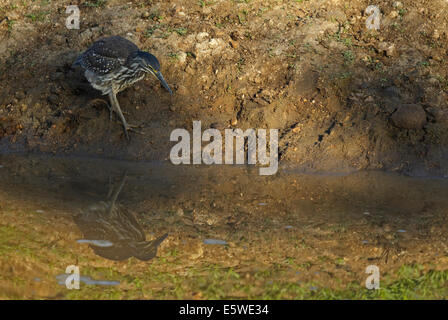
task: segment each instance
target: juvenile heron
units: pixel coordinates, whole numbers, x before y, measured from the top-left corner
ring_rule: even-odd
[[[132,127],[126,122],[117,99],[116,95],[136,82],[143,79],[148,73],[153,75],[159,79],[161,83],[168,92],[172,94],[171,90],[160,71],[160,65],[156,57],[148,52],[140,51],[138,47],[130,41],[119,36],[111,36],[99,40],[95,42],[74,62],[73,66],[82,66],[85,70],[85,76],[94,89],[101,91],[103,95],[108,95],[111,103],[111,112],[115,111],[118,115],[123,125],[126,138],[129,139],[128,132]]]
[[[148,261],[156,256],[158,248],[163,241],[167,238],[168,234],[165,234],[151,241],[147,241],[145,233],[143,229],[133,213],[127,207],[117,203],[117,199],[125,184],[126,175],[124,175],[117,189],[112,187],[109,191],[109,196],[107,200],[95,203],[86,208],[79,214],[74,217],[75,222],[83,233],[85,239],[77,242],[83,242],[90,243],[90,246],[96,254],[107,259],[119,261],[134,257],[143,261]]]

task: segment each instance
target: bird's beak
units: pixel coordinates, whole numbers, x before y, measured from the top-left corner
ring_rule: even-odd
[[[170,88],[168,84],[164,78],[161,72],[159,70],[155,75],[160,81],[165,89],[171,94],[172,94],[172,90]]]

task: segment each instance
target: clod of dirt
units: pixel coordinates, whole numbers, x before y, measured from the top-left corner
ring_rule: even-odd
[[[391,43],[385,42],[380,42],[378,46],[378,50],[379,52],[384,54],[388,57],[390,57],[394,55],[395,53],[395,45]]]
[[[391,119],[394,125],[400,128],[407,129],[421,129],[426,123],[426,114],[421,105],[414,104],[405,104],[400,106],[396,112],[392,115]]]

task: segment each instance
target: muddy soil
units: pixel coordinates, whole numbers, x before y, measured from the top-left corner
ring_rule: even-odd
[[[124,299],[185,298],[189,299],[244,298],[326,298],[376,298],[375,293],[365,288],[366,266],[377,265],[381,272],[380,298],[447,298],[446,273],[448,260],[446,180],[413,178],[378,172],[364,172],[345,175],[306,175],[283,168],[277,176],[261,177],[251,167],[175,167],[162,165],[88,159],[0,156],[0,163],[5,164],[0,170],[0,232],[0,298],[39,298]],[[82,289],[70,291],[58,283],[59,276],[72,264],[79,265],[82,275],[98,280],[120,281],[115,287],[81,284]],[[169,234],[149,261],[144,259],[145,255],[130,249],[123,251],[123,243],[134,243],[136,232],[150,241]],[[101,209],[121,183],[125,174],[126,180],[117,198],[116,207],[122,215],[101,213]],[[79,243],[78,239],[103,239],[115,243],[110,249]],[[421,288],[420,283],[425,276],[441,286]],[[117,233],[122,236],[120,247],[115,241]],[[424,271],[421,278],[415,272]],[[221,242],[210,244],[210,240]]]
[[[0,7],[0,146],[1,152],[30,151],[58,154],[85,155],[134,160],[166,160],[170,151],[169,135],[174,128],[191,129],[193,120],[201,120],[204,128],[278,128],[280,135],[280,156],[283,162],[310,170],[341,171],[356,169],[380,169],[411,174],[448,174],[448,125],[446,52],[447,48],[447,2],[442,0],[376,1],[325,1],[321,0],[287,1],[262,0],[242,1],[150,1],[98,0],[17,2],[13,0],[2,0]],[[109,112],[99,93],[89,87],[80,70],[71,69],[71,64],[94,40],[107,35],[122,35],[159,57],[165,77],[174,90],[174,96],[169,96],[155,79],[148,78],[119,94],[118,98],[129,123],[142,126],[143,135],[133,134],[129,143],[125,140],[119,123],[109,122]],[[65,7],[70,4],[78,4],[81,14],[80,30],[67,30]],[[381,9],[380,31],[367,29],[365,9],[373,3]]]

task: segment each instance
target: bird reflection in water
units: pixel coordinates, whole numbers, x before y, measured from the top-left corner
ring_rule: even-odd
[[[84,235],[84,239],[77,241],[80,243],[88,243],[96,254],[107,259],[119,261],[134,257],[143,261],[148,261],[156,256],[158,247],[166,238],[168,233],[152,241],[146,241],[146,236],[143,229],[136,219],[133,213],[123,206],[116,203],[119,194],[124,186],[126,178],[126,173],[122,179],[117,189],[110,188],[108,197],[108,201],[101,201],[90,206],[81,213],[74,217],[74,220]]]

